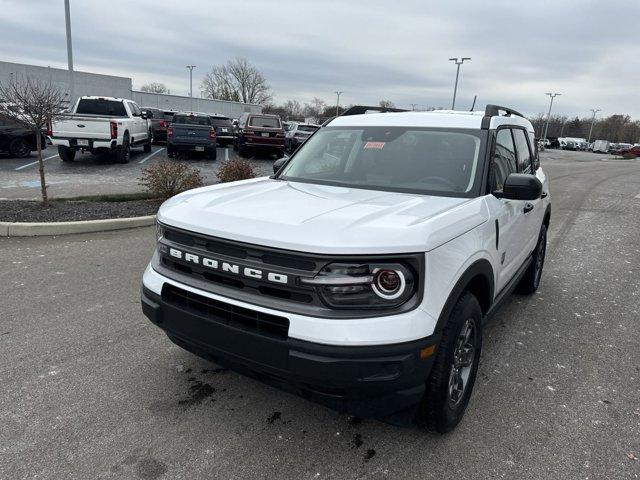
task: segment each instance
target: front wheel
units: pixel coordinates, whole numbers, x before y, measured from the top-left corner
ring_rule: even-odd
[[[10,143],[9,147],[9,151],[12,156],[16,158],[25,158],[29,156],[31,152],[31,148],[27,142],[24,138],[16,138]]]
[[[468,292],[464,292],[457,301],[443,330],[442,337],[437,349],[436,355],[430,376],[427,382],[425,395],[419,409],[416,420],[427,429],[441,433],[445,433],[454,429],[461,420],[465,412],[475,383],[482,343],[482,312],[476,297]]]
[[[532,256],[532,261],[517,287],[516,292],[524,294],[532,294],[536,292],[540,283],[546,253],[547,233],[546,225],[543,224],[541,228],[537,245]]]
[[[62,161],[65,162],[73,162],[75,157],[76,151],[68,147],[59,144],[58,149],[58,154]]]

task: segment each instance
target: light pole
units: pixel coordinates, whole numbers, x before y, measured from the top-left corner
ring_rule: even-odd
[[[546,93],[546,95],[550,96],[550,104],[547,117],[543,139],[543,145],[546,144],[546,141],[548,129],[553,101],[555,97],[561,95],[560,93]]]
[[[455,108],[455,104],[459,77],[460,67],[464,62],[465,60],[469,60],[470,62],[471,58],[469,57],[462,57],[460,60],[456,57],[452,58],[450,58],[449,61],[454,61],[454,62],[457,66],[455,83],[453,96],[452,105],[451,109],[454,110]]]
[[[73,60],[72,47],[71,28],[70,19],[70,9],[69,0],[64,0],[65,14],[66,34],[67,52],[68,60],[69,82],[69,86],[70,98],[69,96],[70,106],[72,101],[73,103],[75,94],[74,89]]]
[[[591,138],[595,119],[597,112],[602,111],[599,109],[590,109],[593,115],[592,116],[592,120],[590,130],[589,132],[588,143],[591,143]]]
[[[335,91],[334,94],[335,92],[337,96],[336,111],[336,116],[340,115],[339,114],[340,97],[342,93],[345,93],[342,91]]]
[[[193,110],[193,92],[192,75],[193,69],[197,67],[194,65],[187,65],[186,68],[188,68],[190,72],[190,108],[192,112]]]
[[[415,111],[415,107],[419,104],[410,104],[412,108],[412,111]]]

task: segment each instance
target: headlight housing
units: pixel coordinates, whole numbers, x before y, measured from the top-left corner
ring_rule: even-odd
[[[159,242],[164,236],[164,228],[156,219],[156,225],[155,223],[156,229],[156,241]]]
[[[304,285],[314,286],[323,302],[333,309],[362,309],[395,308],[400,306],[416,295],[417,287],[417,274],[410,265],[399,262],[364,262],[362,263],[331,263],[327,265],[313,278],[301,278],[300,282]]]

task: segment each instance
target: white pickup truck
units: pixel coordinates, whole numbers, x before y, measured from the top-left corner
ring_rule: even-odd
[[[110,97],[84,96],[79,98],[71,112],[54,121],[49,128],[48,135],[53,145],[57,145],[60,158],[67,163],[73,161],[77,151],[89,151],[95,154],[106,152],[114,153],[117,163],[128,163],[130,156],[130,147],[135,146],[144,146],[144,152],[150,152],[152,143],[152,132],[149,122],[136,103],[130,100]]]

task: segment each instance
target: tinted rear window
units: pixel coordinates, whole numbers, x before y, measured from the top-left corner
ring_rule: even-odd
[[[117,116],[127,116],[127,114],[123,102],[101,99],[80,99],[76,112],[77,114],[83,114]]]
[[[306,125],[298,125],[298,126],[297,130],[305,132],[314,132],[319,128],[318,126]]]
[[[210,126],[211,124],[210,118],[208,116],[184,115],[174,115],[172,123],[176,124],[199,125],[206,126]]]
[[[212,125],[219,127],[230,127],[231,125],[231,121],[227,118],[220,118],[212,117],[211,120]]]
[[[249,125],[254,127],[277,128],[281,128],[281,126],[279,118],[272,117],[254,116],[250,119]]]

